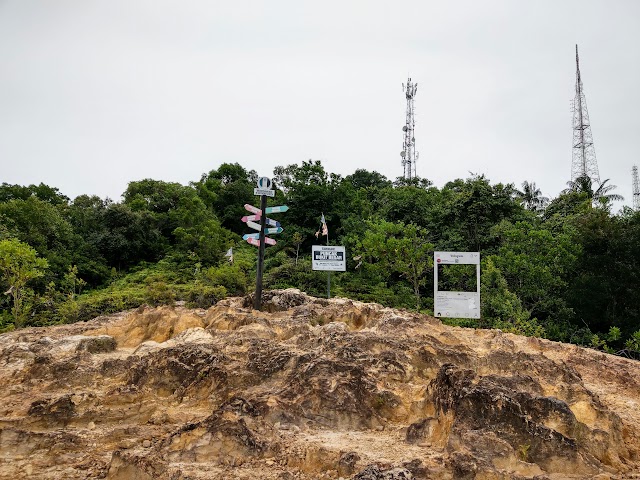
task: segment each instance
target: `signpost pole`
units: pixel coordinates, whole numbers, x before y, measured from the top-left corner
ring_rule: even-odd
[[[262,213],[260,220],[260,234],[259,239],[260,243],[258,253],[258,261],[257,272],[256,287],[254,303],[254,310],[261,310],[262,281],[265,249],[265,234],[266,216],[265,211],[267,203],[267,199],[266,195],[261,195],[261,204],[260,209]]]
[[[331,271],[327,271],[327,298],[330,299],[330,290],[331,284],[330,279]],[[329,242],[328,231],[327,234],[327,246],[329,246]]]

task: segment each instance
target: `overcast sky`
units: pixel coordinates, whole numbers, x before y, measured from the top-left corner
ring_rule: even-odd
[[[0,182],[23,184],[45,182],[72,198],[84,192],[119,200],[129,181],[147,178],[187,183],[225,162],[235,162],[269,177],[275,166],[320,159],[329,172],[347,175],[359,168],[378,171],[392,180],[403,174],[400,155],[406,103],[401,86],[409,74],[418,85],[416,112],[417,173],[442,187],[447,181],[483,172],[493,182],[535,181],[546,196],[556,196],[570,178],[572,130],[570,106],[575,84],[575,43],[579,44],[583,80],[601,178],[610,180],[631,205],[631,167],[640,163],[640,90],[640,1],[545,1],[311,1],[0,0]]]

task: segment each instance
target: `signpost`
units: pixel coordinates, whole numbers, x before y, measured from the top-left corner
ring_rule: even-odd
[[[434,316],[438,317],[459,318],[480,318],[480,256],[479,252],[434,252]],[[476,292],[438,291],[438,269],[439,265],[476,265]]]
[[[346,271],[346,252],[344,246],[330,246],[314,245],[312,248],[312,269],[320,271]]]
[[[242,221],[246,223],[248,227],[258,231],[260,233],[251,233],[243,235],[243,239],[249,243],[258,247],[258,257],[256,287],[254,303],[254,309],[261,310],[262,281],[264,264],[264,255],[266,245],[276,245],[276,240],[266,236],[266,234],[277,234],[284,231],[279,222],[266,217],[267,214],[285,212],[289,209],[286,205],[271,207],[266,207],[267,197],[275,197],[275,191],[271,189],[272,183],[270,178],[266,177],[261,177],[257,182],[257,188],[254,189],[254,195],[260,196],[260,208],[245,203],[244,208],[252,214],[241,218]],[[267,224],[274,228],[266,228]]]

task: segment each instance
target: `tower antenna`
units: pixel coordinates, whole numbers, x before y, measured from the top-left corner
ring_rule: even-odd
[[[598,167],[588,113],[586,99],[584,93],[579,64],[578,45],[576,45],[576,76],[575,95],[573,103],[573,137],[572,160],[571,180],[575,182],[577,178],[584,177],[589,177],[593,184],[599,184],[600,180]]]
[[[632,178],[633,184],[632,188],[633,204],[633,209],[640,212],[640,183],[638,175],[638,167],[633,165],[632,170]]]
[[[414,131],[415,127],[414,104],[414,100],[417,90],[417,83],[413,84],[409,76],[406,86],[403,83],[403,90],[407,101],[405,125],[402,128],[404,136],[403,145],[403,149],[401,153],[401,161],[403,168],[403,179],[410,180],[416,176],[416,161],[418,158],[418,153],[415,149],[415,140]]]

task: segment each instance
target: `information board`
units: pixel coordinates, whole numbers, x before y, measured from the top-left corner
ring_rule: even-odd
[[[479,252],[434,252],[434,316],[438,317],[455,318],[480,318],[480,256]],[[457,264],[462,265],[476,265],[476,292],[444,291],[438,291],[438,265],[455,265]]]
[[[322,271],[346,271],[346,252],[344,246],[322,246],[314,245],[312,248],[312,269]]]

